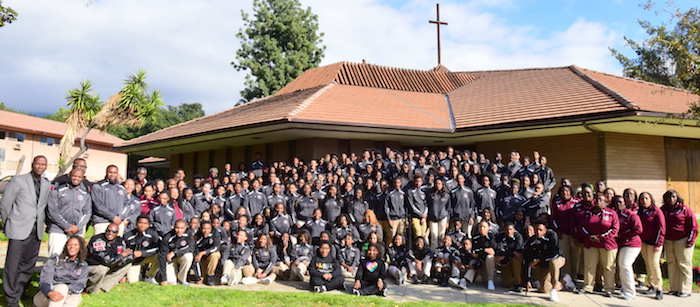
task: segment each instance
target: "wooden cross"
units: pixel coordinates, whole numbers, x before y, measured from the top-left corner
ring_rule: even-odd
[[[448,23],[440,20],[440,16],[439,3],[437,3],[436,6],[436,20],[429,20],[429,23],[434,24],[436,25],[437,33],[437,53],[438,65],[442,64],[441,63],[441,47],[440,26],[443,25],[448,25]]]

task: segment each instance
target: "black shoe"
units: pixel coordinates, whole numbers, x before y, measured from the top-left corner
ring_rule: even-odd
[[[522,293],[524,292],[524,288],[521,286],[516,286],[509,291],[517,293]]]
[[[691,296],[691,294],[690,293],[678,292],[677,292],[676,296],[683,298],[686,298]]]
[[[656,290],[655,299],[658,300],[662,300],[663,298],[663,292],[660,290]]]
[[[593,292],[604,292],[603,287],[599,285],[595,285],[597,286],[594,286]]]
[[[206,281],[206,285],[211,286],[216,286],[216,280],[215,276],[211,275],[213,276],[207,276]]]
[[[610,298],[611,296],[612,298],[612,293],[609,291],[605,291],[603,295],[606,297]]]
[[[668,294],[669,295],[677,296],[678,295],[678,291],[669,291]]]
[[[574,288],[570,291],[575,294],[580,294],[581,292],[581,290],[577,288]]]

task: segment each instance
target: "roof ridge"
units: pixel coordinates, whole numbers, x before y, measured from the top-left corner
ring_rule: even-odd
[[[485,70],[463,71],[453,71],[450,73],[480,73],[501,72],[523,71],[540,70],[545,70],[566,69],[570,67],[571,66],[553,66],[549,67],[535,67],[517,68],[507,69]]]
[[[309,106],[313,101],[332,87],[336,84],[335,81],[332,83],[326,84],[310,96],[308,97],[301,103],[296,107],[287,115],[287,119],[290,121],[297,115]]]
[[[570,66],[575,67],[580,70],[584,70],[593,72],[616,78],[625,80],[644,84],[652,86],[668,88],[668,89],[680,92],[684,92],[690,94],[697,95],[691,91],[685,89],[667,85],[652,82],[634,78],[622,76],[595,70],[574,65]]]
[[[634,103],[616,91],[615,91],[587,75],[576,66],[575,65],[571,65],[567,67],[575,74],[585,81],[589,83],[597,89],[608,95],[612,97],[622,105],[628,109],[637,110],[641,109],[638,105]]]

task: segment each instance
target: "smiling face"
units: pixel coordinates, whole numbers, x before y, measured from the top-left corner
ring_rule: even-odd
[[[81,246],[80,245],[80,241],[76,238],[70,238],[66,243],[66,247],[67,253],[70,258],[74,258],[77,257],[80,251]]]

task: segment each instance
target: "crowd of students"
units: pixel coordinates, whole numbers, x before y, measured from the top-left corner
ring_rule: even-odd
[[[221,171],[213,166],[208,175],[189,178],[179,169],[170,180],[149,179],[146,168],[139,168],[134,178],[121,181],[116,166],[107,167],[105,179],[92,184],[83,179],[86,160],[76,160],[70,173],[56,179],[48,197],[47,218],[51,258],[42,271],[40,291],[35,301],[55,301],[58,292],[67,303],[85,288],[86,292],[108,291],[121,281],[188,285],[192,283],[211,285],[268,284],[276,279],[307,281],[312,291],[346,290],[357,295],[386,295],[388,281],[401,286],[407,282],[466,288],[482,282],[491,291],[498,285],[517,293],[537,289],[557,300],[559,290],[597,292],[611,297],[619,285],[621,298],[632,299],[640,287],[657,299],[662,299],[661,256],[666,255],[671,294],[686,298],[692,292],[691,260],[698,227],[695,216],[676,191],[669,190],[661,197],[663,204],[658,206],[650,193],[626,189],[620,195],[600,181],[593,185],[555,179],[546,157],[534,152],[531,158],[512,151],[508,162],[498,154],[491,161],[478,152],[446,150],[366,151],[359,154],[331,154],[306,162],[294,157],[289,161],[263,162],[259,157],[249,165],[241,164],[236,171],[227,163]],[[96,233],[85,246],[81,237],[90,222]],[[644,282],[638,282],[642,272],[648,276]],[[346,289],[345,278],[355,279]]]

